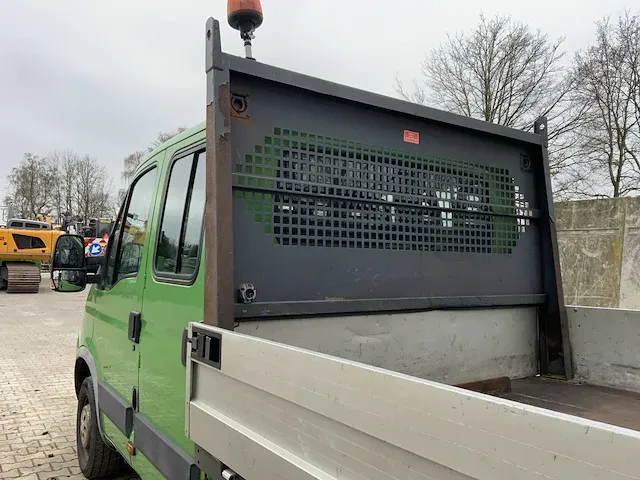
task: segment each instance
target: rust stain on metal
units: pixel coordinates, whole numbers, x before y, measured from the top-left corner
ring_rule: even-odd
[[[215,159],[216,143],[212,137],[215,132],[214,123],[214,104],[212,103],[207,106],[207,127],[206,166],[205,172],[206,182],[206,194],[204,226],[205,228],[205,241],[207,252],[205,259],[205,283],[204,322],[211,325],[217,326],[217,314],[218,310],[217,299],[218,286],[215,271],[217,260],[216,247],[217,249],[216,234],[216,216],[217,202],[215,184]]]
[[[230,138],[231,134],[229,131],[227,131],[218,136],[217,141],[219,146],[225,142],[230,142]]]
[[[231,138],[230,140],[231,134],[230,132],[226,132],[221,134],[216,137],[216,144],[215,148],[219,150],[222,149],[227,148],[227,146],[230,146]],[[231,181],[231,179],[228,180]]]
[[[251,118],[248,114],[244,113],[238,113],[234,111],[232,111],[231,114],[232,117],[247,121],[251,119]]]
[[[207,110],[207,164],[206,173],[207,185],[205,215],[205,232],[207,248],[205,282],[205,322],[227,329],[233,328],[234,320],[233,251],[232,199],[232,177],[230,85],[228,81],[217,85],[215,102]]]
[[[207,61],[205,68],[207,75],[206,144],[206,195],[204,224],[206,249],[205,264],[205,281],[204,322],[223,328],[234,328],[233,245],[232,204],[231,99],[231,88],[230,73],[222,54],[218,21],[207,22],[207,41],[206,45]]]
[[[219,85],[218,90],[218,110],[222,117],[223,121],[224,128],[224,132],[228,132],[230,128],[231,104],[231,95],[230,91],[229,82]],[[217,132],[219,136],[222,132]]]
[[[234,321],[234,309],[233,304],[234,296],[233,273],[233,232],[232,181],[231,140],[231,132],[227,131],[216,137],[216,149],[218,153],[218,169],[217,188],[219,193],[216,223],[216,233],[218,237],[217,282],[218,287],[219,321],[220,328],[233,329]]]
[[[492,395],[503,395],[511,392],[511,380],[507,377],[498,377],[500,378],[495,378],[461,384],[455,385],[457,387],[481,393]]]

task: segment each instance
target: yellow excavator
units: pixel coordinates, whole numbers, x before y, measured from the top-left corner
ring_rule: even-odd
[[[64,233],[63,231],[52,227],[50,217],[43,220],[11,219],[7,221],[6,227],[0,227],[0,289],[6,289],[8,293],[38,293],[41,279],[41,264],[50,260],[51,253],[58,237]]]

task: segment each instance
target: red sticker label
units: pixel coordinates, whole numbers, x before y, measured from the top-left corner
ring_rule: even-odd
[[[409,143],[418,144],[420,143],[420,136],[419,132],[410,131],[408,130],[404,130],[404,141]]]

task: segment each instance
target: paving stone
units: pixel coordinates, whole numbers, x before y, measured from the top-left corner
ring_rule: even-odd
[[[0,466],[0,479],[39,480],[55,479],[59,480],[84,479],[78,467],[75,438],[76,400],[73,379],[76,339],[83,315],[86,292],[69,294],[55,293],[49,289],[48,273],[43,273],[39,294],[12,295],[0,290],[0,309],[2,313],[2,333],[0,337]]]

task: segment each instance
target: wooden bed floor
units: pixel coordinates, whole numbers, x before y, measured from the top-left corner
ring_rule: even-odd
[[[640,394],[610,388],[567,382],[539,377],[511,381],[511,392],[500,396],[511,400],[551,410],[636,430],[640,430]]]

